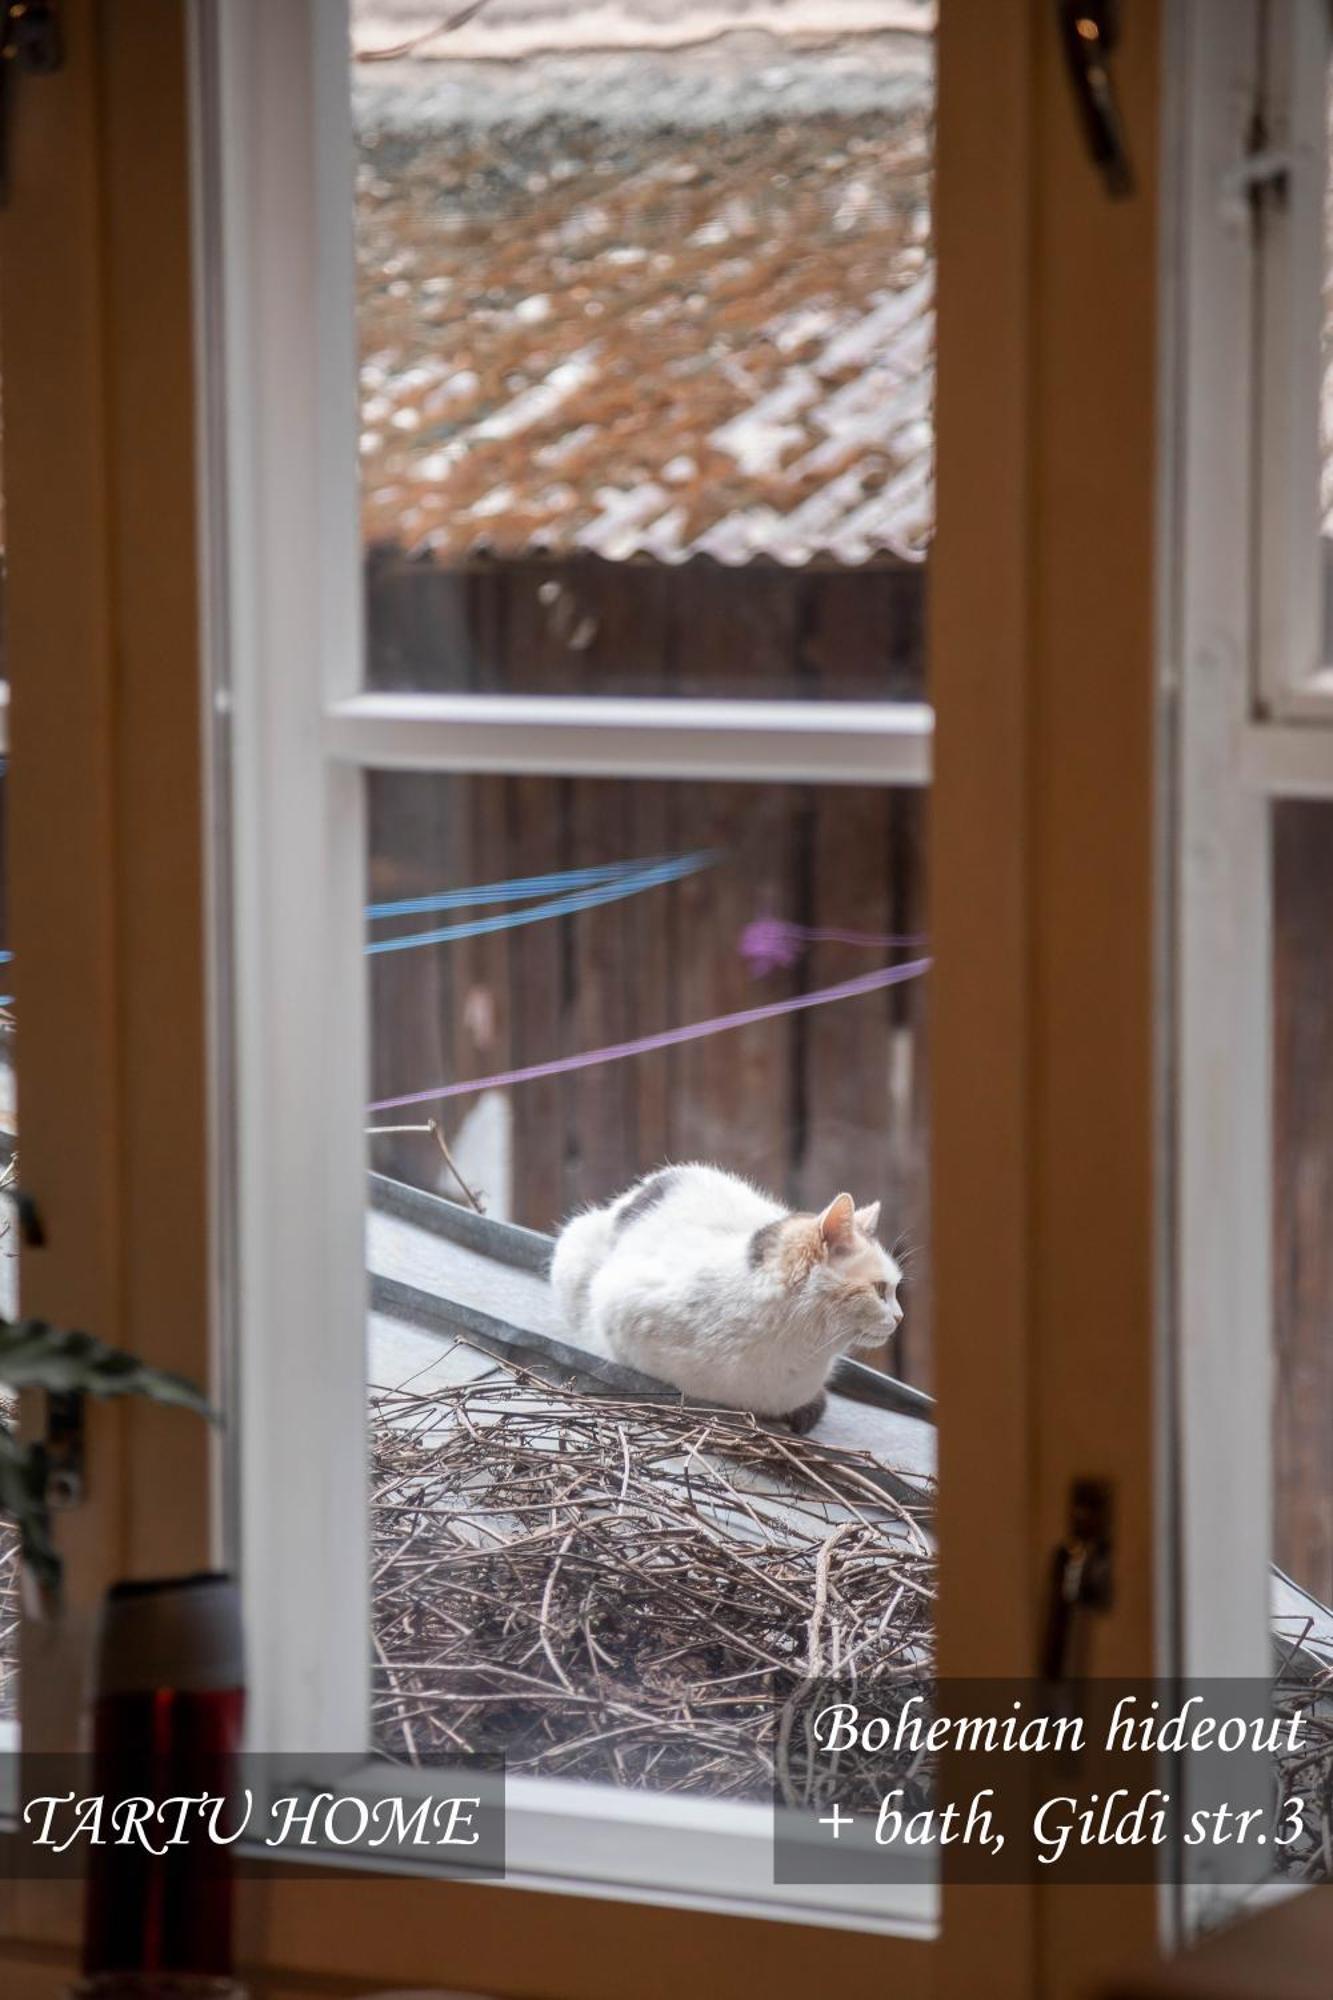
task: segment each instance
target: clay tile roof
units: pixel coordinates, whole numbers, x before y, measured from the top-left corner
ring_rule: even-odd
[[[928,203],[929,93],[919,85],[830,103],[828,94],[719,127],[662,104],[611,124],[561,106],[513,65],[504,118],[393,127],[364,113],[358,203],[364,520],[367,536],[457,561],[471,554],[577,553],[678,562],[700,552],[727,563],[919,559],[931,531],[933,312]]]

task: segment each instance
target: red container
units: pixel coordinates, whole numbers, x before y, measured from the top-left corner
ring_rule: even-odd
[[[145,1828],[154,1846],[166,1846],[166,1835],[182,1826],[190,1838],[156,1855],[140,1842],[92,1847],[86,1888],[83,1993],[90,1996],[232,1994],[232,1849],[208,1839],[206,1812],[173,1803],[196,1797],[232,1799],[238,1782],[244,1697],[239,1593],[231,1577],[205,1572],[183,1578],[115,1585],[107,1596],[101,1622],[93,1719],[93,1789],[108,1801],[147,1798],[166,1807],[166,1818]],[[228,1832],[238,1823],[235,1804],[223,1808],[219,1825]]]

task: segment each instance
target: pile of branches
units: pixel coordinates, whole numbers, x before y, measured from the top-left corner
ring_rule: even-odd
[[[1308,1627],[1279,1668],[1272,1705],[1274,1718],[1302,1717],[1297,1749],[1280,1752],[1277,1758],[1277,1808],[1274,1816],[1284,1842],[1273,1851],[1276,1873],[1299,1882],[1333,1882],[1333,1668],[1316,1652],[1306,1651]],[[1300,1801],[1300,1832],[1294,1840],[1289,1833],[1294,1823],[1288,1809],[1290,1800]]]
[[[463,1752],[504,1753],[510,1773],[584,1779],[722,1798],[771,1799],[792,1726],[788,1692],[827,1674],[867,1692],[928,1668],[934,1582],[932,1555],[916,1511],[892,1497],[873,1458],[768,1429],[743,1414],[577,1394],[504,1367],[476,1382],[375,1397],[372,1412],[372,1513],[376,1744],[389,1756],[423,1764]]]

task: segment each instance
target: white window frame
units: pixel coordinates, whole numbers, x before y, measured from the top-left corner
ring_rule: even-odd
[[[1254,686],[1258,713],[1281,720],[1333,725],[1333,632],[1325,632],[1325,543],[1319,532],[1321,463],[1319,414],[1323,388],[1321,310],[1326,262],[1327,84],[1333,29],[1326,0],[1269,0],[1258,17],[1253,129],[1247,136],[1248,161],[1237,158],[1230,205],[1237,224],[1254,228],[1257,260],[1253,309],[1257,464],[1252,488],[1258,565]]]
[[[1172,1000],[1163,1050],[1168,1155],[1174,1159],[1174,1207],[1166,1262],[1175,1374],[1168,1392],[1167,1475],[1176,1496],[1176,1657],[1184,1677],[1269,1679],[1272,1667],[1274,1295],[1273,1290],[1273,805],[1283,799],[1333,799],[1333,675],[1324,667],[1323,552],[1318,532],[1320,343],[1325,172],[1324,91],[1330,45],[1326,0],[1186,0],[1171,23],[1164,132],[1176,202],[1163,238],[1165,317],[1162,377],[1169,416],[1163,460],[1161,682],[1168,743],[1163,765],[1169,904],[1162,951]],[[1299,1891],[1267,1880],[1258,1855],[1250,1888],[1191,1879],[1175,1904],[1181,1936],[1214,1926],[1222,1910],[1256,1909]]]
[[[1320,119],[1327,48],[1324,0],[1188,0],[1176,23],[1166,129],[1176,150],[1176,228],[1163,232],[1175,299],[1164,375],[1175,418],[1166,467],[1162,575],[1176,580],[1163,625],[1162,677],[1175,728],[1168,776],[1175,793],[1169,954],[1174,971],[1172,1134],[1176,1171],[1176,1450],[1179,1486],[1181,1668],[1186,1675],[1266,1677],[1272,1668],[1269,1613],[1272,1548],[1272,805],[1280,799],[1333,799],[1333,720],[1315,676],[1317,425],[1309,366],[1298,383],[1291,360],[1318,321],[1310,303],[1322,284],[1323,252],[1297,288],[1291,225],[1305,226],[1313,176],[1322,230],[1324,154],[1289,159],[1290,206],[1278,209],[1269,190],[1252,209],[1254,119],[1267,47],[1317,49]],[[1275,416],[1282,371],[1265,331],[1273,327],[1277,299],[1284,301],[1288,395]],[[1282,560],[1288,564],[1289,618],[1277,618]],[[1288,128],[1278,128],[1279,151],[1290,153]]]
[[[199,227],[202,238],[200,324],[206,507],[219,532],[208,644],[231,777],[231,1000],[234,1024],[240,1541],[250,1640],[253,1747],[285,1753],[368,1753],[370,1610],[366,1482],[347,1471],[365,1464],[364,1118],[367,1034],[363,948],[364,771],[383,768],[922,786],[930,779],[931,712],[924,705],[365,694],[362,690],[349,45],[345,0],[194,0]],[[770,1811],[518,1779],[508,1785],[508,1881],[926,1937],[938,1927],[935,1885],[842,1889],[773,1886]]]

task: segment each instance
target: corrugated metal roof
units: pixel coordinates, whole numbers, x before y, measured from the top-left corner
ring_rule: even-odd
[[[641,105],[604,122],[561,115],[542,63],[513,64],[505,75],[507,120],[485,115],[445,131],[398,118],[364,134],[358,197],[363,399],[362,465],[366,534],[457,561],[474,554],[574,553],[678,562],[700,553],[724,562],[919,559],[931,531],[933,313],[928,204],[929,92],[918,45],[902,72],[880,54],[881,102],[842,112],[807,88],[810,113],[762,116],[761,80],[751,74],[736,123],[723,128],[663,122],[662,90],[680,92],[683,75],[655,65]]]

